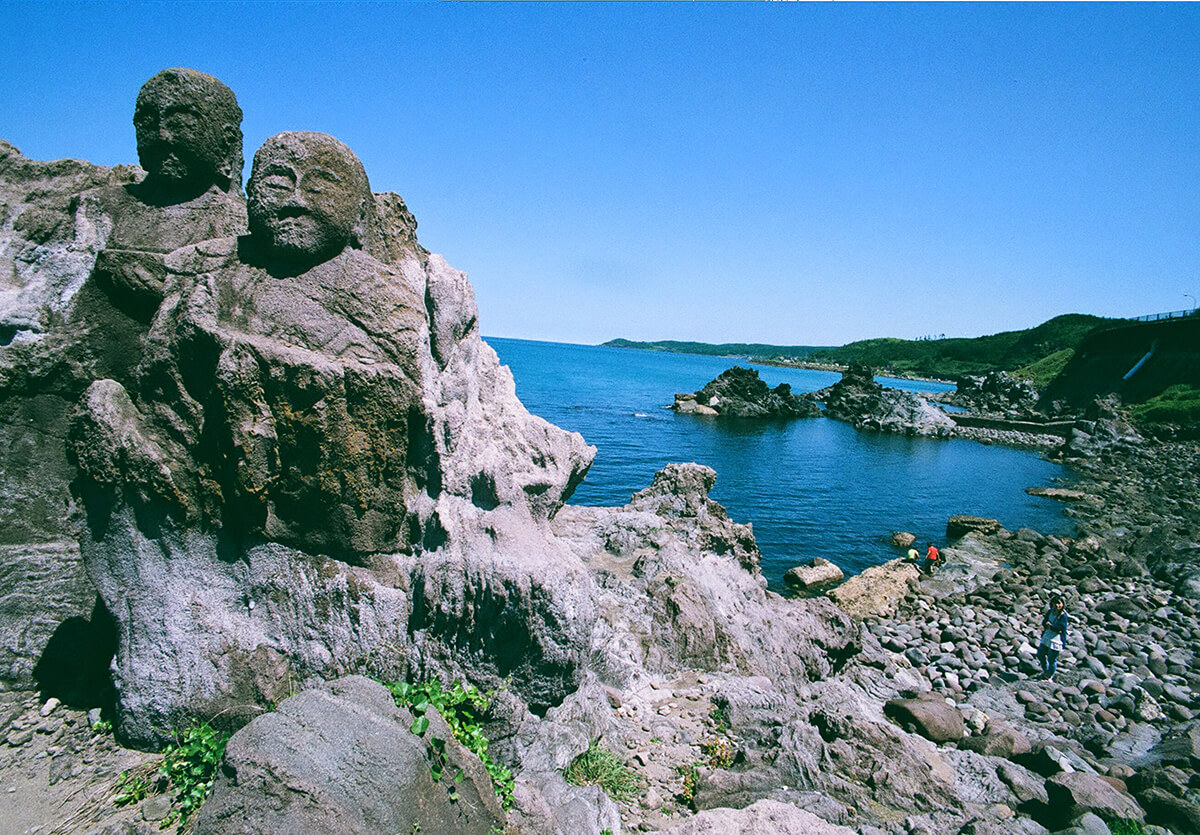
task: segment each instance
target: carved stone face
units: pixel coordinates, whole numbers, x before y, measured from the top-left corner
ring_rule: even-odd
[[[365,171],[356,156],[340,141],[325,134],[306,132],[289,132],[270,137],[255,155],[251,176],[247,186],[250,234],[275,257],[294,265],[311,266],[336,256],[348,245],[361,245],[371,194]]]
[[[148,173],[147,182],[170,191],[198,193],[215,184],[224,189],[240,184],[241,168],[241,111],[231,90],[215,78],[189,69],[174,68],[163,71],[147,81],[139,93],[134,115],[139,160]]]

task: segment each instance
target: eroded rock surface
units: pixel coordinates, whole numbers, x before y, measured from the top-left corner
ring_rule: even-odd
[[[254,720],[230,739],[219,779],[195,826],[196,833],[351,833],[406,832],[489,835],[502,825],[504,814],[481,761],[457,742],[437,711],[429,711],[430,726],[421,737],[411,732],[413,714],[396,707],[385,687],[368,679],[352,676],[301,693],[282,702],[277,709]],[[435,781],[430,771],[436,763],[444,777]]]
[[[810,393],[798,396],[792,393],[789,384],[783,383],[772,389],[761,380],[756,370],[736,366],[727,370],[693,394],[676,394],[673,409],[682,413],[747,418],[777,417],[781,418],[814,417],[820,415],[820,406]]]
[[[77,528],[69,485],[75,474],[64,445],[69,417],[83,390],[98,377],[127,381],[142,355],[143,337],[163,294],[164,254],[184,245],[246,230],[246,213],[240,187],[242,163],[240,111],[232,91],[216,79],[193,70],[168,69],[148,80],[139,94],[134,115],[141,169],[127,165],[109,169],[71,160],[43,163],[25,159],[11,144],[0,143],[0,419],[0,541],[8,547],[5,562],[41,566],[2,568],[9,578],[0,607],[0,666],[16,684],[30,685],[34,665],[62,623],[89,618],[97,598],[77,558]],[[31,608],[21,602],[29,596],[45,600],[45,605]],[[62,553],[62,559],[49,564],[42,558],[49,552]]]
[[[842,379],[824,391],[826,407],[826,416],[852,423],[856,428],[910,435],[950,437],[956,424],[944,411],[915,394],[894,389],[886,389],[874,380],[874,369],[861,365],[852,365],[843,375]]]

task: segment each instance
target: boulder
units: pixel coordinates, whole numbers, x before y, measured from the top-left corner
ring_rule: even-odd
[[[1068,821],[1088,812],[1094,813],[1104,818],[1119,818],[1144,820],[1144,812],[1132,797],[1101,776],[1079,772],[1063,772],[1050,777],[1046,782],[1049,808],[1062,820]]]
[[[893,533],[890,540],[892,545],[899,548],[909,548],[915,545],[917,539],[916,535],[910,532],[898,531]]]
[[[1165,736],[1162,741],[1155,745],[1151,752],[1151,758],[1165,764],[1193,770],[1200,769],[1200,722],[1193,722],[1189,725],[1176,730]]]
[[[1052,499],[1065,502],[1072,502],[1081,501],[1087,498],[1087,494],[1082,491],[1064,488],[1029,487],[1024,491],[1030,495]]]
[[[901,698],[887,701],[884,706],[884,713],[902,727],[911,732],[915,732],[936,743],[942,743],[961,740],[965,734],[965,724],[962,713],[955,707],[947,703],[946,699],[933,693],[925,693],[915,698]]]
[[[1138,804],[1145,810],[1146,819],[1149,823],[1164,827],[1176,833],[1193,833],[1200,832],[1200,805],[1182,797],[1176,796],[1160,788],[1154,787],[1137,794]]]
[[[921,576],[917,566],[901,558],[865,570],[849,579],[828,593],[841,609],[857,617],[879,616],[894,613],[899,602],[908,592],[910,585]]]
[[[844,579],[844,573],[837,565],[821,557],[814,557],[807,565],[797,566],[790,569],[785,573],[785,582],[790,586],[803,591],[811,590],[840,582]]]
[[[789,384],[783,383],[773,389],[760,379],[757,370],[735,366],[722,373],[693,395],[676,394],[674,408],[676,412],[746,418],[765,418],[778,417],[789,418],[818,416],[821,410],[812,395],[794,396]]]
[[[487,771],[476,756],[458,743],[436,710],[428,710],[429,726],[422,737],[412,733],[413,714],[396,707],[388,691],[380,684],[361,677],[346,677],[281,701],[277,709],[252,721],[231,738],[211,797],[203,806],[195,827],[198,834],[303,832],[317,834],[396,832],[491,834],[505,819]],[[435,780],[431,768],[440,769],[441,777]]]
[[[1002,757],[1008,759],[1030,752],[1032,747],[1030,740],[1022,733],[1003,722],[989,721],[985,733],[968,737],[959,744],[961,748],[985,755]]]
[[[990,518],[966,515],[957,515],[950,518],[947,523],[946,535],[948,539],[959,539],[973,532],[989,535],[997,532],[1002,528],[999,520]]]
[[[807,835],[854,835],[855,829],[830,823],[809,812],[790,804],[764,798],[743,809],[714,809],[702,812],[680,824],[663,831],[664,835],[793,835],[798,832]]]

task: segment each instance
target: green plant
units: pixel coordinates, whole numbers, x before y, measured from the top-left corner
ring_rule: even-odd
[[[138,767],[124,771],[119,775],[115,788],[115,794],[113,800],[116,806],[125,806],[140,802],[148,796],[154,788],[157,774],[161,761],[154,761]]]
[[[728,731],[728,722],[724,707],[719,704],[713,704],[710,711],[710,718],[714,725],[714,729],[719,733],[724,733]]]
[[[91,728],[92,735],[105,735],[113,733],[113,727],[111,721],[107,720],[98,720]]]
[[[494,790],[506,810],[511,805],[514,779],[509,769],[492,758],[488,751],[489,741],[483,731],[481,720],[490,705],[488,698],[473,685],[457,681],[448,688],[444,688],[439,680],[433,679],[413,684],[402,682],[385,684],[398,706],[407,708],[416,716],[410,731],[423,737],[429,727],[428,709],[433,708],[438,712],[449,727],[455,739],[479,758],[491,778]],[[441,780],[446,764],[444,749],[445,741],[438,738],[430,738],[430,744],[434,754],[430,772],[435,780]],[[463,780],[462,770],[455,773],[454,787]],[[450,787],[451,799],[457,799],[457,788]]]
[[[734,763],[736,749],[731,740],[724,736],[714,736],[702,741],[700,748],[706,759],[708,766],[715,768],[727,768]]]
[[[1139,821],[1135,819],[1112,818],[1104,820],[1113,835],[1142,835],[1145,831],[1144,825]]]
[[[178,744],[167,749],[160,772],[174,791],[176,809],[163,821],[163,829],[177,820],[183,824],[198,809],[211,792],[217,769],[223,757],[230,734],[213,728],[205,722],[183,731]]]
[[[1167,389],[1160,394],[1130,409],[1131,416],[1136,423],[1167,423],[1190,424],[1200,423],[1200,387],[1187,384],[1178,384]]]
[[[119,806],[140,802],[150,793],[173,792],[174,798],[172,811],[161,821],[160,828],[165,829],[176,823],[184,824],[199,808],[211,792],[217,769],[223,756],[230,734],[216,730],[206,723],[199,723],[185,730],[176,743],[167,747],[160,761],[123,772],[117,782],[114,803]]]
[[[678,765],[676,770],[683,777],[683,786],[679,796],[680,801],[686,806],[690,806],[694,798],[694,791],[700,775],[696,764]]]
[[[638,781],[636,775],[610,751],[597,741],[592,742],[587,751],[576,757],[564,771],[564,776],[568,783],[579,786],[590,785],[597,785],[614,800],[625,802],[631,801],[638,791]]]

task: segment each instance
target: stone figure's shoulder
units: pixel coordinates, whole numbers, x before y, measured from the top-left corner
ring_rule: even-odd
[[[169,273],[182,276],[191,276],[223,270],[238,263],[239,238],[235,236],[210,239],[176,249],[165,256],[166,267]]]
[[[396,266],[381,261],[363,250],[347,249],[339,257],[343,259],[343,280],[347,291],[358,297],[373,300],[373,306],[383,311],[396,306],[424,308],[424,275],[415,276],[407,273]]]

